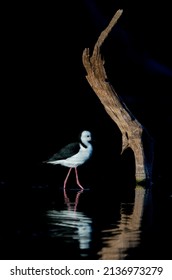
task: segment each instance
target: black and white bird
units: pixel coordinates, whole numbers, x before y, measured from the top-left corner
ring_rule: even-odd
[[[83,190],[84,189],[82,185],[80,184],[78,176],[77,167],[83,164],[91,157],[93,149],[91,142],[92,141],[91,132],[86,130],[83,130],[81,134],[78,142],[71,143],[67,145],[61,149],[46,161],[45,160],[46,163],[55,165],[59,164],[61,165],[69,168],[69,170],[66,177],[64,181],[64,189],[66,188],[66,184],[72,169],[74,168],[75,169],[76,181],[77,185]]]

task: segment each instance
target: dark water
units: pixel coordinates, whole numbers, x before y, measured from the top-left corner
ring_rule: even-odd
[[[55,183],[47,184],[11,184],[1,183],[0,209],[0,259],[7,259],[103,259],[101,260],[109,259],[113,260],[120,259],[172,259],[172,231],[171,227],[172,203],[172,196],[168,193],[162,193],[156,185],[151,191],[139,185],[125,186],[116,181],[106,185],[104,181],[99,182],[99,186],[86,186],[84,191],[81,191],[76,187],[74,182],[66,188],[65,192],[62,186]]]

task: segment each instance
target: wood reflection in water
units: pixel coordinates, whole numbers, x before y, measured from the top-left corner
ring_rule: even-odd
[[[127,255],[127,250],[131,248],[134,248],[139,245],[140,241],[140,231],[141,223],[143,215],[145,203],[147,199],[147,191],[146,189],[140,186],[136,186],[135,191],[135,196],[132,214],[128,214],[124,213],[124,209],[122,205],[121,206],[121,217],[118,225],[108,231],[108,236],[109,237],[104,238],[104,244],[101,250],[98,254],[101,257],[99,258],[105,260],[110,259],[117,259],[117,260],[121,259],[125,259]],[[107,231],[103,231],[103,234],[107,233]]]

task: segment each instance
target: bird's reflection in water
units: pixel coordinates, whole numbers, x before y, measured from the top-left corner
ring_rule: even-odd
[[[70,201],[69,196],[68,197],[65,187],[64,190],[64,200],[67,207],[68,212],[69,211],[73,211],[75,212],[77,211],[77,207],[79,202],[79,199],[82,192],[83,194],[83,190],[78,191],[76,194],[74,202]]]
[[[101,259],[114,259],[112,260],[119,259],[127,259],[128,254],[128,250],[135,248],[139,246],[140,240],[141,228],[141,224],[144,210],[144,206],[146,205],[149,195],[149,191],[144,188],[140,186],[136,186],[135,191],[135,197],[134,202],[132,206],[133,211],[129,215],[126,210],[130,207],[125,203],[121,203],[120,219],[116,225],[112,228],[107,230],[102,231],[103,236],[102,239],[103,245],[101,249],[98,254]]]
[[[51,237],[63,237],[63,240],[67,243],[71,243],[75,241],[78,241],[81,256],[85,256],[86,252],[89,248],[90,246],[92,227],[92,220],[88,217],[82,212],[78,211],[77,208],[81,194],[85,191],[82,190],[78,191],[75,196],[74,200],[71,200],[72,195],[71,193],[71,198],[69,195],[65,189],[64,188],[63,196],[64,194],[65,209],[59,211],[54,209],[52,210],[47,211],[47,215],[49,223],[50,228],[49,229],[49,233]]]

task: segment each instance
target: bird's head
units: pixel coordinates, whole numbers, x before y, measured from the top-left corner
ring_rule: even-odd
[[[92,141],[91,132],[87,130],[85,130],[81,133],[81,137],[80,138],[83,143],[87,143]]]
[[[87,130],[83,130],[80,135],[80,141],[82,145],[87,147],[89,145],[93,142],[92,140],[92,136],[91,132]]]

